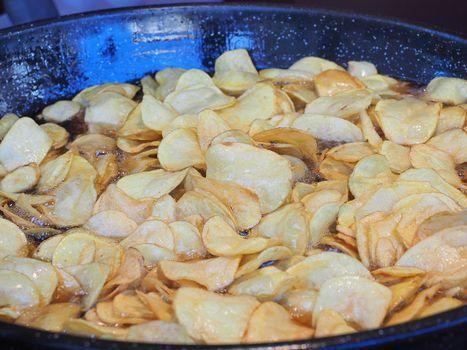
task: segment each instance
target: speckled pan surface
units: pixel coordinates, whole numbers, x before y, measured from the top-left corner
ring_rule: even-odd
[[[34,115],[45,105],[58,99],[68,97],[90,85],[113,81],[117,82],[130,81],[165,67],[171,66],[212,70],[214,61],[223,51],[238,48],[248,49],[258,67],[286,67],[303,56],[312,55],[323,57],[343,64],[350,60],[367,60],[375,63],[382,73],[425,84],[435,76],[454,76],[467,78],[467,39],[416,26],[352,14],[345,14],[328,11],[285,7],[216,5],[129,9],[68,17],[64,19],[23,26],[9,31],[0,32],[0,116],[9,111],[24,115]],[[428,318],[392,327],[344,336],[289,343],[236,346],[209,347],[223,349],[356,349],[365,348],[392,349],[397,348],[458,350],[466,344],[467,306]],[[201,349],[201,346],[191,347],[120,343],[38,331],[0,322],[0,349],[46,348],[67,349],[165,349],[170,350]]]

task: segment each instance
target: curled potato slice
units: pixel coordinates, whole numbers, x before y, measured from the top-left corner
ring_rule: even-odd
[[[155,320],[138,325],[134,325],[128,328],[128,332],[125,340],[136,342],[171,344],[194,344],[193,340],[189,336],[184,327],[174,322],[170,322],[158,320]]]
[[[56,304],[47,305],[43,307],[30,309],[24,313],[16,320],[16,324],[18,324],[30,327],[37,328],[53,332],[58,332],[62,331],[66,322],[71,319],[78,317],[80,313],[80,309],[79,305],[72,303],[54,303]]]
[[[428,84],[426,88],[426,92],[425,96],[429,99],[435,101],[451,104],[462,104],[467,102],[467,81],[463,79],[447,77],[436,77]]]
[[[315,325],[321,311],[325,309],[330,309],[335,311],[348,322],[353,322],[365,329],[375,328],[380,326],[386,314],[391,298],[391,291],[386,287],[378,283],[362,277],[352,276],[343,276],[330,279],[322,285],[317,298],[314,310],[313,319]]]
[[[242,238],[221,216],[214,216],[205,223],[202,234],[203,242],[206,248],[212,255],[221,256],[233,256],[256,253],[264,250],[269,244],[268,239],[262,237]]]
[[[204,152],[208,149],[213,139],[220,134],[231,129],[227,122],[219,116],[216,112],[210,110],[207,110],[200,112],[198,117],[197,132],[198,137],[201,150]]]
[[[289,162],[284,158],[270,151],[239,143],[233,143],[231,144],[220,144],[210,147],[206,154],[206,160],[207,170],[206,177],[222,181],[232,181],[251,190],[257,194],[259,198],[261,210],[262,214],[270,212],[278,208],[285,200],[291,188],[292,174]]]
[[[282,246],[273,247],[267,248],[259,254],[255,254],[247,256],[242,259],[242,263],[237,272],[235,276],[237,278],[254,271],[261,267],[264,263],[272,261],[278,261],[292,256],[292,252],[289,248]]]
[[[314,306],[317,296],[318,292],[316,290],[295,288],[283,294],[281,298],[278,301],[281,305],[285,307],[292,317],[302,323],[311,326],[312,324],[312,315]]]
[[[197,167],[203,167],[205,162],[203,154],[200,147],[196,133],[191,130],[182,128],[175,130],[163,138],[158,149],[158,158],[162,166],[165,169],[169,171],[178,171],[192,166]]]
[[[356,259],[345,254],[332,252],[323,252],[307,257],[302,261],[294,265],[287,270],[288,273],[296,277],[295,287],[300,288],[320,289],[325,282],[332,278],[344,276],[357,276],[372,279],[371,275],[367,268]]]
[[[353,76],[361,79],[362,78],[376,74],[377,74],[377,70],[374,64],[370,62],[366,61],[349,61],[348,64],[348,72]]]
[[[440,104],[429,104],[414,98],[411,97],[400,100],[388,99],[379,101],[375,108],[376,115],[378,122],[386,137],[391,141],[398,144],[407,145],[412,145],[426,142],[435,132],[438,121],[441,108]]]
[[[332,96],[340,93],[365,88],[364,84],[358,79],[352,76],[345,71],[337,69],[331,69],[323,71],[314,77],[314,82],[315,88],[319,96]]]
[[[161,132],[176,118],[178,114],[169,104],[161,102],[154,97],[150,95],[144,95],[141,104],[141,115],[142,121],[145,126],[153,130]]]
[[[4,177],[0,182],[0,188],[2,191],[15,193],[18,192],[24,192],[31,189],[36,185],[39,180],[40,176],[40,171],[39,167],[35,164],[30,164],[32,165],[23,166],[16,169]]]
[[[60,156],[41,165],[40,170],[41,175],[37,186],[37,190],[42,193],[47,192],[55,188],[63,182],[67,176],[72,164],[73,157],[74,157],[72,152],[67,152]]]
[[[360,160],[356,165],[349,179],[349,188],[353,195],[357,198],[371,192],[380,186],[389,184],[393,182],[394,176],[391,171],[387,159],[381,155],[371,155]]]
[[[301,59],[294,63],[289,69],[294,70],[300,70],[312,73],[313,76],[318,74],[324,71],[332,69],[335,70],[343,70],[343,68],[331,61],[319,57],[309,56]]]
[[[176,221],[169,224],[169,226],[173,234],[174,238],[174,252],[180,257],[185,260],[190,260],[197,257],[204,257],[206,254],[206,249],[201,238],[201,235],[197,227],[185,221]]]
[[[407,170],[412,166],[409,155],[411,150],[407,147],[394,143],[390,141],[384,141],[381,145],[379,153],[384,156],[385,156],[387,160],[392,171],[397,173],[401,173]]]
[[[22,256],[27,254],[27,242],[25,234],[21,231],[17,225],[10,221],[2,218],[0,218],[0,260],[7,256]]]
[[[317,317],[315,333],[315,337],[335,336],[343,334],[352,333],[356,331],[355,329],[348,325],[347,325],[346,321],[342,318],[340,314],[335,311],[331,309],[324,309],[320,311]]]
[[[458,129],[454,129],[435,136],[428,141],[427,144],[436,148],[449,154],[453,157],[455,164],[461,164],[467,162],[467,134],[464,130]]]
[[[19,310],[40,305],[41,301],[40,293],[33,281],[24,274],[19,272],[6,270],[0,270],[0,306],[5,306],[12,307]]]
[[[459,106],[450,106],[448,107],[444,107],[440,112],[439,120],[437,126],[436,133],[434,134],[438,135],[450,130],[460,129],[464,126],[466,118],[467,112],[466,110]]]
[[[344,142],[359,142],[364,141],[361,130],[354,124],[346,120],[336,117],[317,114],[304,114],[303,116],[299,117],[293,122],[292,127],[304,131],[321,140]]]
[[[53,149],[59,149],[64,146],[65,146],[68,141],[69,135],[69,134],[66,129],[54,123],[47,123],[40,125],[40,126],[48,135],[52,140],[53,141],[52,146]]]
[[[372,147],[368,143],[364,142],[359,142],[355,143],[348,143],[331,148],[327,153],[326,151],[326,156],[330,157],[336,160],[346,162],[350,162],[352,163],[360,161],[364,157],[370,156],[375,153]]]
[[[126,237],[131,233],[137,228],[137,224],[132,220],[124,213],[119,211],[113,210],[109,210],[100,212],[92,216],[83,226],[84,228],[88,229],[98,235],[98,236],[114,238],[122,238]]]
[[[176,220],[176,202],[174,198],[168,194],[166,194],[158,199],[154,204],[152,209],[151,216],[153,218],[167,223],[172,222]]]
[[[154,244],[166,249],[173,250],[174,246],[174,240],[172,232],[167,224],[161,221],[157,220],[148,220],[138,226],[137,229],[122,241],[119,243],[124,247],[129,247],[134,246],[138,244]]]
[[[10,129],[16,122],[20,118],[15,114],[11,113],[7,113],[0,118],[0,140],[2,140]]]
[[[32,119],[28,117],[22,117],[10,128],[0,144],[0,162],[7,171],[11,171],[19,167],[33,163],[40,164],[52,146],[53,141],[43,129]]]
[[[182,287],[175,294],[173,305],[176,316],[181,325],[185,327],[189,335],[194,339],[206,342],[208,344],[225,344],[240,343],[248,326],[248,322],[254,310],[259,306],[259,302],[253,297],[249,296],[234,296],[222,295],[196,288]]]
[[[314,330],[299,324],[290,318],[290,314],[283,307],[276,303],[272,302],[267,302],[262,304],[254,311],[248,324],[248,328],[243,340],[244,342],[251,343],[290,341],[310,338],[314,335]]]

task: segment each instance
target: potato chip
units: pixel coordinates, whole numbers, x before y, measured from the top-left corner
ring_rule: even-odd
[[[222,181],[218,181],[214,179],[209,179],[199,176],[189,176],[188,179],[193,188],[197,188],[211,193],[215,196],[231,210],[237,224],[240,229],[248,229],[256,225],[261,218],[260,206],[258,196],[252,191],[233,182]]]
[[[13,171],[6,175],[0,182],[0,190],[7,192],[24,192],[31,189],[36,185],[39,180],[40,175],[40,171],[39,167],[35,164],[29,164],[31,165],[24,166],[17,168]]]
[[[467,102],[467,81],[463,79],[446,77],[436,77],[430,81],[426,88],[426,92],[425,97],[430,100],[437,101],[449,104],[462,104]]]
[[[74,97],[73,101],[77,102],[84,106],[88,106],[91,100],[98,95],[104,93],[109,92],[117,94],[132,99],[140,89],[135,85],[124,83],[120,84],[116,83],[108,83],[106,84],[94,85],[83,90]]]
[[[349,188],[353,195],[357,198],[376,189],[381,186],[389,184],[393,182],[394,176],[391,171],[387,159],[381,155],[371,155],[360,160],[356,165],[349,179]]]
[[[55,188],[64,181],[67,176],[70,169],[73,158],[73,155],[70,151],[40,166],[40,170],[41,176],[38,183],[37,190],[42,193],[46,192]]]
[[[114,184],[110,184],[101,195],[95,204],[93,210],[93,214],[108,210],[116,210],[125,213],[127,216],[138,224],[141,224],[151,214],[152,200],[137,200],[131,197],[121,190]]]
[[[5,219],[0,218],[0,260],[8,256],[23,256],[27,254],[27,242],[26,237],[22,231],[13,223]]]
[[[431,236],[436,233],[446,228],[463,225],[467,225],[467,210],[464,210],[456,212],[445,212],[433,215],[428,218],[421,223],[418,228],[417,233],[417,239],[422,240]]]
[[[424,281],[422,277],[416,277],[407,279],[399,283],[394,284],[389,287],[391,291],[392,295],[391,301],[389,307],[390,312],[411,301],[419,290]]]
[[[319,57],[309,56],[310,57],[305,57],[299,60],[292,65],[289,69],[294,70],[301,70],[312,73],[313,76],[318,74],[324,71],[332,69],[335,70],[343,70],[343,68],[333,62]]]
[[[168,194],[161,196],[154,204],[151,213],[151,217],[157,220],[163,221],[167,223],[172,222],[176,220],[176,202],[174,198]]]
[[[320,242],[321,238],[328,234],[330,226],[336,222],[337,216],[341,203],[326,203],[316,210],[311,217],[309,221],[309,240],[308,244],[313,247],[317,246]]]
[[[22,117],[11,127],[3,139],[0,145],[0,161],[4,168],[10,172],[19,167],[33,163],[40,164],[45,157],[52,145],[53,141],[42,128],[41,129],[33,119],[26,117]]]
[[[259,76],[263,79],[267,79],[272,80],[275,82],[284,83],[288,83],[286,86],[290,85],[291,82],[297,82],[302,83],[308,81],[312,81],[314,74],[308,71],[295,69],[266,68],[268,69],[263,69],[259,72]]]
[[[114,210],[109,210],[100,212],[92,216],[83,226],[85,228],[91,231],[97,235],[104,237],[117,238],[117,239],[126,237],[136,229],[138,225],[132,220],[128,218],[126,214],[122,212]]]
[[[58,283],[58,278],[57,273],[52,265],[48,262],[44,262],[29,258],[8,256],[0,262],[0,270],[13,271],[23,274],[28,277],[34,284],[40,294],[42,302],[46,304],[50,303]]]
[[[448,183],[456,187],[462,187],[462,182],[457,174],[453,158],[447,153],[432,146],[425,144],[421,144],[412,146],[409,156],[411,162],[414,168],[430,168],[434,170]]]
[[[156,82],[160,85],[157,87],[155,97],[162,101],[174,90],[179,78],[187,70],[178,68],[166,68],[156,73],[155,78]]]
[[[293,276],[273,266],[268,266],[245,275],[235,280],[228,290],[230,294],[237,295],[253,295],[261,301],[271,300],[280,296],[292,288],[296,278]]]
[[[125,340],[128,330],[123,328],[103,326],[81,319],[72,319],[64,323],[64,331],[71,334],[80,336],[93,337],[99,337],[108,339]]]
[[[300,181],[306,181],[311,178],[314,177],[306,164],[306,163],[299,158],[292,156],[287,155],[283,155],[283,157],[287,159],[289,161],[293,175],[293,181],[294,183]]]
[[[455,164],[461,164],[467,162],[467,134],[465,131],[458,129],[454,129],[435,136],[428,141],[427,144],[445,152],[449,154],[453,157]]]
[[[291,188],[292,173],[290,169],[290,165],[287,160],[271,151],[260,149],[252,146],[239,143],[222,144],[211,146],[206,153],[207,177],[222,181],[232,181],[251,190],[257,194],[259,198],[261,210],[262,214],[270,212],[278,208],[285,200]]]
[[[174,241],[172,232],[167,224],[161,221],[157,220],[148,220],[138,226],[137,229],[122,241],[119,243],[124,247],[129,247],[134,246],[138,244],[142,244],[147,243],[154,244],[166,249],[173,250],[174,246]]]
[[[160,266],[161,270],[168,279],[176,281],[181,280],[186,280],[193,281],[204,286],[209,290],[214,291],[223,289],[232,283],[240,261],[240,258],[234,257],[219,257],[217,258],[207,259],[194,262],[161,261]]]
[[[312,84],[306,85],[300,82],[298,83],[293,83],[285,85],[281,90],[287,93],[287,94],[293,102],[296,110],[303,109],[307,106],[306,105],[310,103],[317,98],[317,95],[312,88]]]
[[[37,247],[33,253],[32,257],[41,260],[51,262],[53,257],[53,254],[56,248],[59,243],[64,237],[64,235],[60,234],[48,238],[40,243]]]
[[[226,51],[215,60],[215,72],[213,80],[217,87],[228,93],[235,94],[239,94],[255,84],[259,79],[258,73],[255,68],[247,51],[243,49],[235,49],[237,50]]]
[[[158,150],[158,158],[162,166],[169,171],[176,171],[184,169],[191,166],[199,167],[203,167],[205,160],[200,148],[196,134],[192,131],[188,129],[178,129],[165,136],[162,140]],[[174,149],[176,155],[174,158]]]
[[[161,321],[157,320],[129,327],[126,339],[128,341],[148,343],[171,344],[194,344],[193,340],[189,336],[185,328],[177,323],[173,322]]]
[[[439,299],[438,299],[428,306],[426,306],[420,314],[419,317],[426,317],[455,308],[462,306],[464,304],[461,300],[449,297],[443,297]]]
[[[142,104],[138,104],[131,111],[128,115],[124,124],[119,128],[116,135],[122,138],[126,138],[132,140],[145,140],[152,141],[156,139],[160,138],[160,132],[147,127],[143,121],[142,116]]]
[[[177,117],[164,128],[162,132],[162,136],[165,137],[173,131],[179,129],[190,129],[195,132],[197,128],[199,119],[198,114],[182,114]]]
[[[211,146],[218,145],[216,144],[233,143],[242,143],[250,145],[254,145],[255,143],[254,142],[248,134],[240,130],[228,130],[216,136],[211,142]]]
[[[203,242],[206,248],[212,255],[219,256],[234,256],[246,254],[251,254],[259,252],[265,249],[269,243],[267,239],[261,237],[243,238],[226,222],[219,216],[213,216],[205,224],[203,229],[202,236]]]
[[[238,278],[244,275],[252,272],[256,270],[261,267],[264,263],[272,261],[280,260],[292,256],[292,252],[289,248],[282,246],[273,247],[267,248],[260,253],[247,256],[242,259],[242,263],[238,269],[238,270],[234,278]]]
[[[315,333],[315,337],[323,337],[336,336],[355,332],[356,330],[347,324],[345,321],[338,313],[331,309],[324,309],[320,311],[317,317]]]
[[[353,322],[365,329],[375,328],[380,326],[386,314],[391,298],[391,291],[386,287],[363,277],[351,276],[342,276],[327,280],[321,287],[315,305],[313,317],[313,323],[315,324],[321,311],[325,309],[330,309],[335,311],[348,322]]]
[[[373,147],[379,147],[383,141],[382,139],[375,129],[375,127],[367,112],[363,111],[359,113],[360,123],[364,139],[365,140]]]
[[[314,137],[302,131],[290,128],[277,128],[275,129],[271,129],[258,133],[256,133],[253,137],[254,140],[260,142],[269,142],[273,144],[278,143],[285,143],[290,144],[298,148],[302,153],[305,159],[314,162],[318,161],[317,160],[316,151],[317,153],[317,146],[316,141]]]
[[[285,93],[271,84],[267,83],[258,83],[253,86],[244,92],[232,106],[221,110],[217,113],[232,127],[247,132],[252,122],[257,119],[263,120],[271,117],[275,115],[290,112],[294,109],[293,104]]]
[[[322,72],[315,76],[314,79],[315,88],[319,96],[331,96],[335,95],[339,93],[350,91],[357,89],[361,89],[365,87],[362,82],[358,79],[352,76],[348,73],[342,70],[334,69],[329,69]]]
[[[206,249],[203,244],[200,233],[197,227],[187,222],[183,221],[176,221],[169,224],[169,226],[173,234],[174,238],[174,251],[180,258],[188,260],[199,257],[204,257],[206,254]]]
[[[414,98],[411,97],[400,100],[395,100],[391,99],[378,101],[375,109],[378,122],[386,137],[391,141],[398,144],[409,145],[424,143],[434,134],[438,122],[439,114],[441,108],[440,104],[429,104]]]
[[[144,262],[144,266],[149,269],[151,269],[158,265],[162,261],[168,261],[177,260],[177,257],[173,251],[163,247],[154,244],[148,243],[139,243],[131,246],[138,251],[143,257]]]
[[[82,135],[76,138],[72,143],[67,146],[70,150],[75,150],[77,154],[83,155],[88,159],[96,157],[96,154],[105,153],[111,152],[116,149],[116,141],[112,138],[104,135],[98,134],[85,134],[87,135]]]
[[[192,338],[206,342],[208,344],[225,344],[240,343],[248,326],[248,322],[254,310],[259,306],[259,302],[254,298],[250,296],[235,296],[221,295],[196,288],[190,288],[186,287],[180,289],[176,292],[173,304],[176,316],[180,324],[185,327],[188,333]]]
[[[79,305],[72,303],[57,303],[55,304],[47,305],[43,307],[30,309],[25,312],[17,319],[15,323],[29,327],[41,329],[52,332],[59,332],[63,330],[65,322],[66,322],[70,319],[78,317],[80,313],[80,309]]]
[[[435,135],[438,135],[450,130],[457,129],[462,129],[465,123],[467,111],[459,106],[451,106],[449,107],[445,107],[441,109]]]
[[[62,123],[66,121],[70,120],[74,117],[80,112],[81,108],[81,104],[75,101],[62,100],[56,102],[53,104],[48,106],[42,110],[42,115],[46,121],[57,123]]]
[[[0,140],[4,140],[3,139],[12,126],[19,120],[19,117],[15,114],[11,113],[7,113],[0,118]]]
[[[299,117],[293,122],[292,127],[306,132],[318,139],[327,141],[348,142],[358,142],[363,141],[363,136],[361,131],[357,126],[346,120],[335,117],[316,114],[304,114],[303,116]]]
[[[331,148],[330,150],[326,152],[326,156],[334,159],[340,161],[354,163],[359,161],[363,158],[373,155],[375,153],[372,147],[368,143],[364,142],[358,142],[354,143],[348,143]]]
[[[310,289],[293,289],[286,292],[282,296],[278,301],[282,306],[286,308],[293,318],[306,325],[311,326],[312,322],[312,315],[314,306],[318,293],[317,291]]]
[[[149,95],[144,95],[141,104],[141,115],[142,121],[146,127],[156,131],[161,132],[179,115],[169,104],[161,102],[153,96]]]
[[[368,270],[358,260],[348,256],[349,255],[332,252],[323,252],[308,257],[304,260],[294,265],[287,270],[288,273],[296,277],[295,287],[300,288],[320,289],[325,282],[332,278],[346,276],[357,276],[364,277],[368,279],[372,278]]]
[[[123,191],[128,195],[135,199],[157,199],[169,193],[179,185],[184,179],[187,172],[186,170],[178,172],[169,172],[162,169],[156,169],[158,170],[147,171],[125,176],[117,182],[117,187]]]
[[[77,265],[65,268],[66,272],[70,273],[81,285],[86,294],[81,301],[82,310],[88,310],[95,304],[108,277],[109,273],[109,269],[107,265],[99,263],[91,263],[87,264]]]
[[[319,172],[325,179],[333,181],[347,181],[353,170],[353,164],[349,163],[338,161],[330,157],[326,157],[323,161],[320,162],[319,168]]]
[[[288,312],[281,306],[273,302],[267,302],[262,304],[254,311],[248,324],[248,328],[242,342],[251,343],[272,342],[296,340],[303,339],[307,339],[312,337],[314,333],[313,329],[303,326],[292,320]]]
[[[377,70],[374,64],[370,62],[366,61],[349,61],[348,64],[348,72],[353,76],[360,79],[369,76],[376,74],[377,74]]]
[[[126,325],[139,324],[143,323],[147,321],[147,319],[141,317],[121,316],[116,313],[112,302],[108,301],[109,302],[99,302],[96,306],[96,312],[99,319],[109,325]]]
[[[407,170],[412,167],[409,156],[410,150],[409,148],[401,145],[399,145],[390,141],[384,141],[381,145],[379,153],[384,156],[385,156],[389,164],[391,170],[396,173],[401,173]]]
[[[309,214],[314,215],[318,209],[322,206],[326,204],[333,203],[341,203],[342,198],[342,194],[338,191],[334,190],[322,190],[320,191],[312,192],[302,198],[301,200],[306,210]]]
[[[39,126],[48,134],[48,135],[52,140],[53,141],[52,146],[53,149],[58,149],[64,146],[65,146],[68,141],[69,134],[66,130],[66,129],[54,123],[46,123]]]
[[[300,114],[296,112],[288,112],[290,113],[276,115],[271,117],[267,119],[258,119],[254,120],[251,124],[248,132],[251,137],[258,133],[271,129],[278,128],[290,128],[293,122],[296,118],[300,116]],[[247,143],[246,141],[242,143]]]
[[[412,247],[397,261],[396,266],[401,266],[416,267],[430,273],[430,280],[434,283],[438,281],[443,282],[444,287],[451,286],[461,281],[465,281],[467,259],[463,254],[463,249],[465,249],[467,233],[467,228],[465,225],[445,229],[440,231],[416,244]]]
[[[198,120],[197,131],[200,147],[202,152],[206,151],[210,145],[212,140],[217,136],[222,133],[231,129],[227,122],[219,116],[216,112],[210,110],[206,110],[199,113]]]
[[[40,305],[41,301],[41,297],[40,292],[32,280],[22,273],[14,271],[4,270],[0,270],[0,304],[3,307],[8,306],[19,310]]]

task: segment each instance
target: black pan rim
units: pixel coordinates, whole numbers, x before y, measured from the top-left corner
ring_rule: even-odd
[[[212,345],[175,345],[120,342],[78,336],[62,333],[53,333],[16,325],[0,321],[0,338],[14,340],[20,340],[27,343],[41,340],[49,342],[49,346],[59,347],[64,346],[72,347],[93,346],[100,348],[132,349],[148,349],[156,347],[172,350],[210,348],[214,349],[264,349],[269,348],[286,349],[324,348],[331,346],[335,349],[352,349],[388,343],[442,330],[448,328],[467,324],[467,305],[462,307],[448,311],[426,318],[392,326],[346,335],[288,342],[252,344]],[[0,37],[7,38],[21,32],[31,31],[38,27],[60,24],[90,17],[115,16],[127,13],[131,15],[140,12],[149,11],[204,10],[208,9],[217,11],[225,9],[238,10],[256,10],[288,12],[292,13],[309,12],[325,15],[359,19],[370,22],[387,24],[424,32],[450,40],[461,45],[467,45],[467,38],[421,25],[399,20],[356,13],[348,11],[344,12],[319,8],[260,3],[256,4],[221,4],[198,4],[163,5],[157,5],[138,7],[128,7],[77,14],[39,21],[12,27],[4,30],[0,30]]]

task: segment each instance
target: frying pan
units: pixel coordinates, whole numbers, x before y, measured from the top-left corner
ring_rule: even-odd
[[[131,81],[166,67],[198,68],[212,71],[214,60],[224,51],[239,48],[247,48],[258,68],[271,67],[286,67],[301,57],[313,55],[326,58],[344,65],[349,60],[366,60],[375,63],[381,73],[425,85],[435,76],[453,76],[467,78],[467,40],[458,36],[419,26],[386,19],[317,9],[261,5],[190,5],[192,6],[132,8],[78,15],[20,26],[0,33],[0,116],[9,111],[22,115],[35,115],[46,105],[59,99],[68,98],[88,86],[101,83]],[[364,348],[393,349],[397,346],[413,349],[461,349],[467,343],[467,306],[433,316],[391,327],[347,335],[302,341],[255,345],[212,346],[211,349],[355,349]],[[115,342],[44,332],[0,322],[0,335],[2,349],[31,348],[90,349],[148,349],[155,348],[171,350],[199,349],[205,346],[178,346]]]

